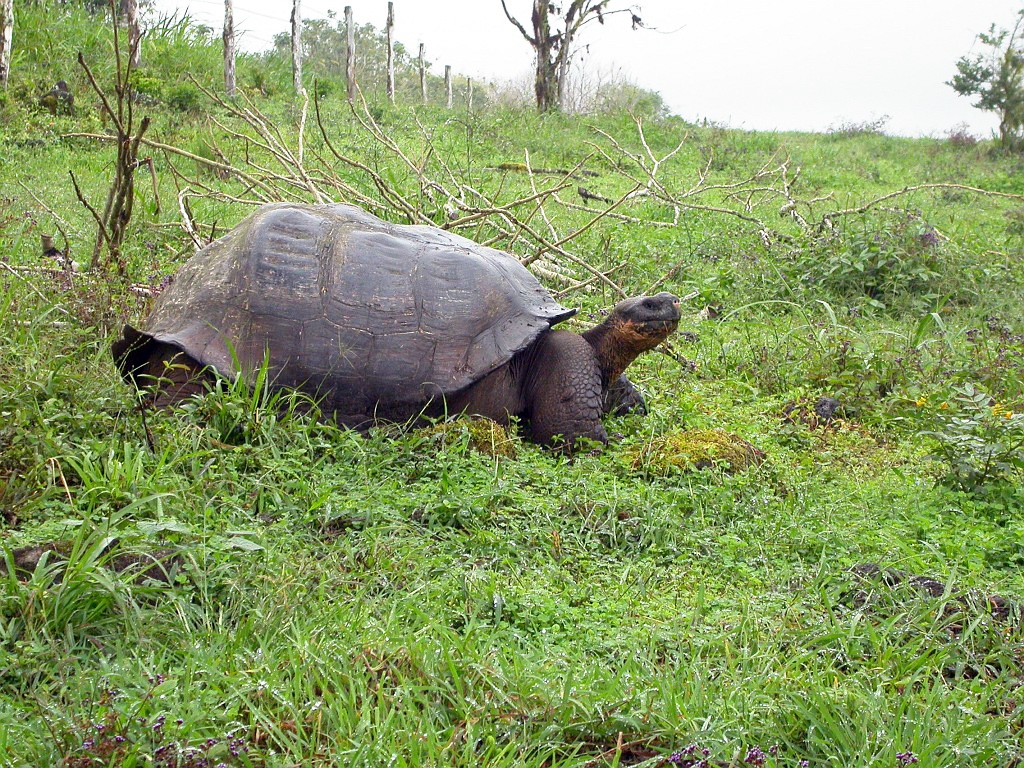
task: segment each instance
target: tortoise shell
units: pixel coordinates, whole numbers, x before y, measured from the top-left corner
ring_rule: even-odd
[[[344,424],[359,424],[373,418],[408,419],[431,400],[460,391],[507,362],[552,325],[576,313],[558,304],[518,259],[435,227],[388,223],[354,206],[279,203],[263,206],[222,237],[200,251],[180,268],[169,287],[161,294],[139,330],[126,327],[124,339],[114,344],[114,354],[126,379],[141,365],[145,347],[155,341],[173,346],[223,375],[252,377],[266,357],[273,385],[301,389],[320,399],[322,409]]]

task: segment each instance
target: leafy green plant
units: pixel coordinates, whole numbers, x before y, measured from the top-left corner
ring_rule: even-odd
[[[158,100],[161,96],[163,85],[159,78],[137,70],[132,72],[130,77],[131,81],[132,96],[137,102],[150,104]]]
[[[102,688],[87,713],[78,713],[64,717],[65,730],[53,732],[60,751],[65,756],[62,764],[68,768],[87,768],[97,765],[126,766],[142,763],[164,768],[207,768],[211,766],[252,765],[251,746],[245,737],[232,732],[216,736],[196,738],[188,734],[183,717],[170,720],[165,712],[161,711],[167,689],[175,685],[163,673],[149,679],[149,687],[141,693],[123,691],[111,686]]]
[[[723,307],[728,306],[729,301],[734,299],[737,279],[736,271],[728,265],[721,265],[701,280],[698,286],[698,294],[696,300],[702,308],[709,308],[709,312],[713,314],[719,313]]]
[[[203,102],[202,94],[193,83],[185,81],[173,84],[165,89],[165,99],[168,105],[179,112],[196,115],[201,111]]]
[[[219,34],[214,34],[210,28],[197,23],[186,12],[159,16],[149,21],[142,45],[142,62],[146,75],[158,79],[165,87],[187,73],[201,82],[207,87],[216,88],[223,83],[223,70],[222,45]],[[255,57],[249,54],[239,54],[239,65]]]
[[[140,607],[135,591],[125,578],[105,568],[114,522],[109,521],[97,528],[72,520],[63,522],[78,530],[64,557],[46,552],[26,580],[19,582],[18,571],[9,553],[1,551],[6,573],[0,580],[0,633],[6,643],[57,638],[77,644],[90,642],[120,631],[138,615]]]
[[[196,420],[207,425],[207,430],[216,442],[228,445],[259,444],[271,441],[276,433],[279,423],[307,413],[316,413],[315,402],[307,395],[291,390],[284,390],[274,386],[268,358],[264,358],[250,378],[239,374],[230,379],[218,376],[209,383],[209,393],[184,404],[183,411],[193,414]],[[237,358],[233,356],[236,369],[241,367]]]
[[[954,389],[952,404],[944,402],[936,413],[937,426],[920,434],[932,438],[936,444],[936,457],[946,463],[947,473],[942,480],[952,487],[975,493],[981,492],[989,487],[1012,479],[1019,471],[1024,470],[1024,413],[1016,413],[994,401],[990,395],[970,384]]]
[[[824,289],[846,298],[866,297],[870,304],[880,309],[900,298],[911,297],[917,302],[935,302],[934,292],[941,270],[940,241],[934,229],[919,214],[908,212],[869,215],[844,221],[840,228],[822,237],[811,240],[793,253],[791,261],[783,266],[784,273],[799,284],[810,289]]]

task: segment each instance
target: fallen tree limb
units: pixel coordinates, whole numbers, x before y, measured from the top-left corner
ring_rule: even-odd
[[[831,228],[836,218],[864,213],[886,201],[891,200],[915,192],[927,190],[940,190],[945,189],[963,191],[984,196],[1020,201],[1024,201],[1024,195],[991,191],[965,185],[953,183],[927,183],[918,185],[906,186],[899,190],[880,196],[860,206],[832,212],[824,215],[818,225],[819,230],[827,227]]]

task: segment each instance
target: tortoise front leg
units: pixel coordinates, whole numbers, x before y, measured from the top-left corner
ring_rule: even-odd
[[[551,331],[539,341],[531,370],[527,378],[527,409],[532,439],[547,446],[562,444],[571,449],[579,438],[587,438],[607,444],[608,437],[601,420],[604,409],[604,396],[599,368],[592,349],[588,343],[578,335],[562,331]]]
[[[646,401],[642,393],[623,373],[618,379],[610,385],[604,396],[604,412],[617,416],[621,416],[633,413],[647,415]]]

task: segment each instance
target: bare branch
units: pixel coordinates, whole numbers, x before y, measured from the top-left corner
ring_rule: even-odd
[[[536,46],[537,42],[536,38],[530,35],[522,24],[510,14],[506,6],[505,0],[501,0],[501,4],[504,12],[507,18],[513,25],[517,27],[523,36],[532,46]]]
[[[204,244],[196,229],[194,217],[188,202],[188,197],[189,189],[185,188],[179,192],[178,196],[179,206],[181,217],[182,227],[192,241],[196,249],[202,248]]]
[[[629,262],[621,262],[605,272],[595,275],[584,281],[571,284],[567,288],[557,292],[554,295],[556,299],[560,299],[568,295],[588,288],[598,282],[610,281],[612,274],[627,266]]]
[[[212,160],[173,146],[149,139],[143,138],[140,144],[172,154],[184,157],[197,163],[218,170],[231,173],[244,181],[264,190],[267,194],[271,194],[272,190],[257,179],[239,170],[234,166]],[[85,138],[108,142],[117,141],[117,137],[104,134],[82,133],[76,132],[63,135],[70,138]]]
[[[84,71],[91,86],[101,100],[104,111],[114,124],[115,128],[120,135],[126,132],[121,120],[120,110],[116,111],[112,108],[102,88],[100,87],[86,61],[83,54],[79,51],[78,58],[78,62]]]
[[[638,189],[635,187],[609,206],[607,209],[599,213],[581,227],[575,230],[569,235],[555,243],[554,246],[559,246],[576,238],[583,233],[588,230],[599,221],[607,216],[618,207],[631,198]]]
[[[965,191],[984,196],[1020,201],[1024,201],[1024,195],[990,191],[970,186],[952,183],[927,183],[918,185],[908,186],[896,191],[878,197],[861,206],[832,212],[824,215],[818,225],[819,229],[833,226],[835,219],[846,216],[864,213],[884,202],[913,192],[934,189],[948,189]]]
[[[51,302],[38,288],[34,283],[21,274],[13,267],[4,261],[0,261],[0,265],[16,278],[21,281],[33,292],[44,301]],[[54,308],[65,315],[70,316],[69,312],[61,306],[54,304]]]
[[[109,248],[109,237],[105,226],[103,220],[97,212],[94,207],[89,204],[81,190],[73,171],[69,171],[73,185],[74,190],[78,199],[91,215],[98,225],[99,232],[103,242],[106,242]],[[95,262],[98,257],[94,254],[92,267],[97,266]]]
[[[544,198],[537,196],[537,191],[534,174],[530,170],[530,158],[528,150],[525,153],[525,160],[528,170],[528,176],[532,190],[536,199],[536,210],[544,220],[553,239],[558,240],[558,235],[553,225],[548,216],[543,204]]]

